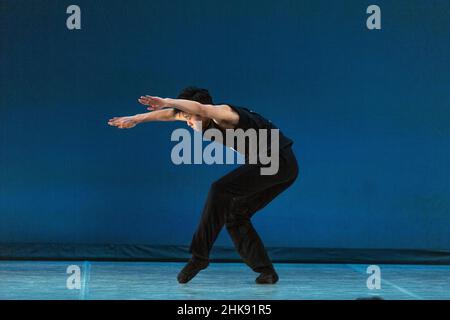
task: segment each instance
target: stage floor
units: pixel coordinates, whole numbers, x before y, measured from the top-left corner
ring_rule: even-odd
[[[286,300],[335,299],[342,300],[379,297],[387,300],[400,299],[450,299],[450,266],[410,265],[378,265],[381,269],[381,288],[369,290],[366,283],[369,276],[366,272],[368,265],[324,264],[305,264],[275,263],[280,279],[276,285],[257,285],[254,281],[258,274],[254,272],[242,263],[211,263],[207,269],[202,271],[188,284],[179,284],[176,279],[177,272],[183,267],[185,263],[165,262],[96,262],[0,261],[0,299],[168,299],[172,300],[185,299],[211,299]],[[67,274],[67,269],[70,265],[79,267],[81,272],[80,276]],[[81,285],[80,289],[67,289],[68,277],[76,282],[69,282],[69,286],[77,283]]]

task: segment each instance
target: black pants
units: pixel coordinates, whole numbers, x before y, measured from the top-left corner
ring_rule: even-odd
[[[195,258],[208,260],[213,245],[224,224],[236,248],[243,260],[253,271],[258,272],[268,268],[273,268],[272,263],[262,242],[250,220],[253,214],[264,207],[279,194],[290,186],[296,179],[298,175],[298,165],[294,154],[290,147],[280,150],[279,169],[275,175],[261,175],[261,165],[255,164],[245,164],[232,171],[213,183],[210,189],[197,230],[193,236],[189,251]]]

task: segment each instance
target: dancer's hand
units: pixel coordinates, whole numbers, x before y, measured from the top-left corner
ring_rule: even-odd
[[[147,106],[147,110],[159,110],[161,109],[169,106],[166,99],[154,96],[145,95],[147,96],[142,96],[138,99],[139,103],[140,103]]]
[[[127,129],[135,127],[139,122],[134,116],[126,116],[124,117],[115,117],[109,120],[108,123],[111,126],[115,126],[121,129]]]

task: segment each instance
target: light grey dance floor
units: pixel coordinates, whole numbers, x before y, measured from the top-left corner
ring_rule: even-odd
[[[370,275],[366,273],[368,265],[324,264],[291,264],[275,263],[280,279],[276,285],[257,285],[254,280],[258,274],[254,272],[242,263],[212,263],[188,284],[179,284],[176,280],[177,273],[185,263],[163,262],[92,262],[4,261],[0,261],[0,299],[168,299],[172,300],[185,299],[191,300],[204,299],[294,300],[313,299],[335,299],[342,300],[379,297],[387,300],[398,299],[450,299],[450,266],[398,265],[379,265],[381,272],[381,289],[371,289],[367,288],[367,280]],[[78,270],[80,274],[66,272]]]

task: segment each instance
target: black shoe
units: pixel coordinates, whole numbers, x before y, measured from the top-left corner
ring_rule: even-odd
[[[191,258],[185,266],[179,273],[177,277],[178,282],[181,283],[186,283],[190,281],[193,278],[202,270],[208,267],[209,263],[209,261],[205,260],[200,260]]]
[[[275,271],[270,271],[272,272],[263,272],[256,278],[255,282],[258,284],[274,284],[280,279]]]

